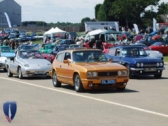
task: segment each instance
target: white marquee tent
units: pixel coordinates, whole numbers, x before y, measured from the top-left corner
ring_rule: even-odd
[[[43,34],[45,35],[50,34],[50,35],[56,33],[66,33],[66,31],[62,30],[57,27],[56,28],[52,28]]]

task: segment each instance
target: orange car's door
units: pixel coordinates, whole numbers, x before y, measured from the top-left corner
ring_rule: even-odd
[[[67,74],[66,70],[68,66],[68,64],[64,64],[63,62],[65,55],[64,51],[63,53],[58,54],[56,58],[58,60],[54,61],[54,67],[56,68],[56,72],[58,80],[64,83],[67,82],[67,78],[68,74]]]
[[[73,71],[74,71],[72,67],[70,66],[72,66],[71,61],[72,63],[72,58],[70,57],[72,57],[70,52],[66,52],[65,55],[65,59],[63,60],[67,60],[70,62],[65,65],[68,65],[64,67],[66,67],[65,72],[66,72],[67,80],[68,82],[66,83],[73,85]]]

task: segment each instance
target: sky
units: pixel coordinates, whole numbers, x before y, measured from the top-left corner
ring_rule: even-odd
[[[63,22],[80,23],[82,19],[86,17],[90,17],[91,19],[95,18],[94,13],[94,8],[96,5],[97,4],[102,3],[105,1],[103,0],[26,0],[28,1],[22,0],[15,0],[22,8],[22,21],[44,21],[48,23],[52,23],[51,22],[55,23],[59,21],[59,22]],[[161,2],[168,2],[168,0],[161,0]]]

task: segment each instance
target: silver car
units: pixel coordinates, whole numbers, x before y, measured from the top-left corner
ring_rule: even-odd
[[[17,51],[16,56],[16,57],[8,59],[6,63],[7,73],[8,77],[12,77],[14,73],[14,75],[18,75],[18,76],[21,80],[24,77],[35,76],[39,75],[43,75],[47,77],[49,77],[49,72],[51,68],[51,64],[48,60],[44,59],[42,55],[41,55],[39,51],[33,50],[31,51]]]

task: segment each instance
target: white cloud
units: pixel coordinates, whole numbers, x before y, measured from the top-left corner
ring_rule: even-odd
[[[77,23],[81,22],[81,19],[85,17],[95,18],[94,17],[94,8],[96,4],[103,3],[104,0],[58,0],[31,0],[27,1],[21,0],[15,0],[22,8],[22,21],[32,21],[30,20],[37,21],[35,20],[41,21],[43,20],[47,22],[54,22],[54,23],[58,21],[63,22],[70,22]]]

